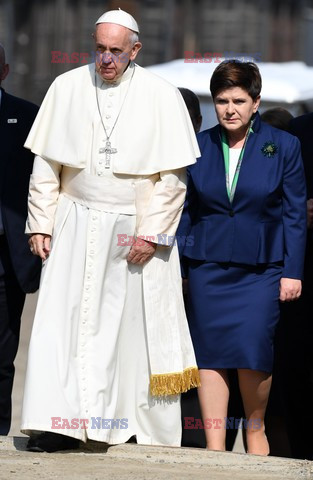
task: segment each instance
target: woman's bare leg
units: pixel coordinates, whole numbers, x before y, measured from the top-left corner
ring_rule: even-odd
[[[227,374],[226,370],[222,369],[218,370],[214,370],[200,369],[200,373],[201,387],[198,388],[198,393],[200,405],[205,431],[206,440],[208,449],[225,451],[225,447],[226,429],[225,429],[229,396],[229,390]]]
[[[272,378],[271,374],[264,372],[254,370],[242,369],[238,369],[238,375],[240,390],[244,406],[247,424],[246,433],[246,437],[248,453],[263,455],[269,455],[269,444],[265,433],[264,418],[270,391]]]

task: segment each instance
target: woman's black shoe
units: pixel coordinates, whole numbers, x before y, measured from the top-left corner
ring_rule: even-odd
[[[74,438],[63,435],[50,432],[43,432],[42,434],[36,435],[30,437],[26,447],[28,451],[39,452],[49,452],[49,453],[62,450],[70,450],[79,448],[79,440]]]

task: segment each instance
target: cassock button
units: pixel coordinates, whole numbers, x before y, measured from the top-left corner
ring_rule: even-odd
[[[234,217],[235,214],[233,210],[230,210],[229,212],[229,216],[232,217]]]

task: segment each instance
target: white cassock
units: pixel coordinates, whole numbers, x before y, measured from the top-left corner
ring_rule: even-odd
[[[135,434],[140,444],[181,445],[180,398],[175,389],[175,381],[180,380],[179,392],[197,384],[197,370],[183,306],[177,247],[170,238],[175,235],[185,196],[185,166],[194,162],[198,152],[188,113],[175,88],[137,66],[131,65],[117,84],[102,84],[97,78],[99,103],[104,124],[112,146],[118,151],[111,154],[109,169],[105,166],[106,155],[98,152],[104,146],[105,134],[96,105],[94,66],[86,66],[58,77],[46,97],[26,143],[36,155],[30,184],[29,209],[26,232],[52,234],[52,252],[43,265],[40,290],[30,343],[22,415],[21,432],[48,431],[64,434],[85,441],[90,439],[111,443],[123,443]],[[159,245],[154,256],[144,267],[128,263],[126,259],[134,235],[148,236]],[[160,104],[165,96],[167,111]],[[151,389],[151,382],[156,382],[157,386]],[[171,129],[165,136],[164,128]]]

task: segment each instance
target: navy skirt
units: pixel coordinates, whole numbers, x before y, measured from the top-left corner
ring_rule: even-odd
[[[190,330],[195,351],[198,367],[204,369],[218,369],[235,368],[248,369],[271,372],[273,363],[273,338],[280,314],[279,295],[279,286],[282,273],[282,266],[277,264],[264,266],[250,266],[238,264],[222,264],[201,262],[188,259],[189,263],[187,311]]]

